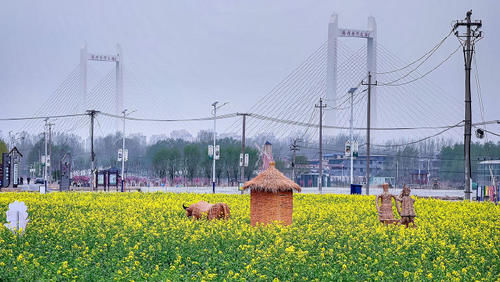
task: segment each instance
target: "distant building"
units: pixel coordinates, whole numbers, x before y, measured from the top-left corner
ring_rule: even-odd
[[[325,154],[324,158],[327,162],[329,170],[330,178],[334,181],[347,181],[350,177],[350,157],[347,157],[343,154]],[[366,175],[367,155],[360,155],[353,160],[353,176],[358,179],[356,182],[366,181],[362,180]],[[386,157],[385,155],[370,155],[370,176],[380,176],[380,174],[384,168]]]
[[[298,175],[296,179],[296,182],[299,186],[304,187],[318,187],[319,185],[318,186],[319,173],[317,172],[308,172],[310,173],[306,173]],[[325,187],[331,186],[331,182],[327,172],[323,172],[323,180],[322,182]]]
[[[500,178],[500,160],[486,160],[488,161],[483,161],[479,163],[478,170],[478,180],[477,178],[478,185],[483,186],[488,185],[492,185],[492,179],[491,177],[492,175],[497,185],[498,185],[498,181]]]
[[[430,184],[429,183],[429,171],[424,169],[420,169],[422,170],[415,170],[411,172],[411,180],[409,184],[426,185]]]

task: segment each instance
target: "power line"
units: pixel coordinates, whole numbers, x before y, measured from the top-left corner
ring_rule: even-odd
[[[445,129],[437,133],[430,136],[414,141],[403,144],[389,145],[383,145],[371,144],[372,146],[381,147],[398,147],[405,146],[421,142],[426,140],[437,136],[442,134],[447,131],[451,129],[460,126],[458,125],[464,122],[462,121],[455,125]]]
[[[500,134],[498,133],[493,132],[485,129],[483,129],[484,131],[493,135],[500,137]]]
[[[431,49],[419,58],[405,66],[394,70],[383,72],[378,72],[375,74],[388,74],[400,71],[405,69],[409,67],[418,62],[424,58],[426,59],[413,70],[415,70],[422,64],[430,58],[441,46],[446,40],[447,39],[452,35],[453,31],[450,31],[446,36]]]
[[[275,122],[307,127],[319,127],[319,124],[311,123],[307,123],[299,121],[281,119],[262,115],[253,113],[252,112],[251,117],[258,119],[266,120]],[[442,128],[448,129],[453,128],[458,126],[455,125],[448,125],[444,126],[432,126],[410,127],[385,127],[371,128],[371,130],[389,131],[394,130],[408,130],[431,129],[444,129]],[[337,129],[350,129],[350,127],[342,126],[327,125],[323,125],[324,128]],[[366,130],[366,127],[355,127],[352,129],[359,130]],[[485,123],[495,123],[498,121],[489,121]],[[476,123],[479,124],[484,124],[482,123]]]
[[[205,121],[214,120],[214,117],[191,118],[183,119],[160,119],[146,118],[130,117],[128,116],[124,119],[134,121],[140,121],[161,122],[175,122],[196,121]],[[226,119],[235,117],[239,114],[235,113],[230,113],[232,114],[219,115],[218,114],[217,119]],[[123,116],[116,115],[104,112],[100,112],[101,115],[107,116],[109,117],[123,119]]]
[[[30,120],[41,120],[58,118],[62,118],[75,117],[88,115],[84,113],[82,114],[77,114],[57,115],[50,115],[44,116],[24,117],[20,117],[4,118],[0,118],[0,121],[11,121]]]
[[[308,127],[314,127],[318,128],[319,124],[282,119],[266,116],[255,113],[247,113],[248,116],[256,119],[265,120],[287,124]],[[452,128],[461,127],[462,120],[458,123],[453,125],[435,126],[405,127],[383,127],[371,128],[371,130],[387,131],[400,130],[438,129],[444,129],[448,130]],[[78,114],[55,115],[42,116],[22,117],[0,118],[0,121],[34,120],[52,119],[59,118],[79,117],[88,115],[88,113],[76,113]],[[161,122],[172,122],[195,121],[209,121],[214,119],[214,117],[209,117],[192,118],[182,119],[160,119],[150,118],[128,117],[125,120],[138,121]],[[471,125],[476,126],[492,124],[500,124],[500,120],[491,120],[482,122],[474,123]],[[217,119],[227,119],[237,117],[240,113],[231,113],[223,115],[217,116]],[[100,111],[99,114],[113,118],[123,119],[122,116]],[[339,129],[349,129],[350,127],[327,125],[323,125],[324,128]],[[366,130],[366,127],[354,127],[355,130]]]
[[[383,82],[379,84],[382,86],[400,86],[412,83],[418,80],[423,78],[437,69],[446,62],[459,50],[461,46],[458,46],[453,52],[449,54],[446,58],[433,68],[428,71],[422,75],[412,80],[400,83],[394,83],[401,80],[405,78],[414,71],[416,70],[416,69],[397,79],[386,83]]]

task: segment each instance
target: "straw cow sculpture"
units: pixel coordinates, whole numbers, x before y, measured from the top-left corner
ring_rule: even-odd
[[[187,207],[183,203],[183,208],[185,209],[187,217],[192,217],[195,219],[199,219],[205,216],[208,220],[217,219],[228,219],[230,216],[230,209],[226,203],[221,203],[211,204],[205,201],[200,201]]]

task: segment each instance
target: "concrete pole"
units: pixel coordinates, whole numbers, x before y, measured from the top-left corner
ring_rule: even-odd
[[[374,86],[378,84],[376,83],[378,82],[372,83],[372,77],[371,72],[368,72],[368,83],[366,83],[362,82],[362,85],[367,85],[368,87],[367,100],[367,132],[366,136],[367,140],[366,139],[367,152],[366,173],[366,195],[369,195],[370,167],[370,141],[371,119],[371,93],[372,87],[370,86]]]
[[[91,189],[94,190],[94,188],[98,188],[97,187],[95,179],[96,175],[95,174],[95,162],[94,143],[94,124],[95,114],[98,112],[94,110],[89,110],[88,112],[91,118],[90,132],[91,142],[91,151],[90,149],[91,157]]]
[[[214,121],[213,140],[213,156],[212,175],[212,184],[213,192],[215,195],[215,186],[216,182],[215,177],[216,153],[215,155],[216,149],[216,114],[217,106],[218,102],[215,102],[211,105],[213,106],[214,116]]]
[[[242,123],[242,136],[241,145],[242,145],[241,149],[241,153],[243,157],[243,162],[240,168],[240,183],[242,183],[244,182],[245,164],[244,159],[245,161],[245,149],[246,135],[245,137],[246,129],[246,118],[247,114],[240,114],[243,116]],[[241,191],[241,194],[243,194],[243,191]]]
[[[301,141],[301,139],[294,139],[292,144],[290,145],[290,149],[293,153],[292,154],[292,181],[296,182],[295,181],[296,175],[296,151],[298,151],[300,150],[298,145],[297,144],[298,141]]]
[[[353,182],[353,147],[354,149],[353,142],[353,97],[355,89],[351,91],[349,91],[351,95],[350,96],[350,108],[351,106],[350,113],[350,158],[350,183],[352,186]]]
[[[125,121],[127,108],[122,112],[123,114],[123,122],[122,141],[122,151],[121,170],[121,192],[124,192],[125,174],[124,175],[125,159]]]
[[[470,84],[471,72],[472,55],[471,38],[471,13],[467,13],[466,22],[467,20],[467,35],[465,45],[465,54],[464,58],[466,59],[465,66],[465,126],[464,139],[465,161],[465,199],[470,201],[471,197],[471,162],[470,158],[471,136],[471,88]]]
[[[48,178],[49,182],[53,183],[52,176],[52,130],[51,130],[53,123],[48,123],[48,129],[49,147],[49,158],[50,160],[48,170]]]
[[[296,182],[295,181],[295,174],[296,158],[296,150],[295,146],[296,140],[294,140],[294,143],[292,151],[293,151],[292,160],[292,181]]]
[[[48,185],[47,180],[48,182],[47,171],[47,153],[48,149],[47,138],[48,120],[49,119],[45,119],[44,139],[45,154],[44,163],[44,178],[45,192],[48,192]]]
[[[464,144],[465,190],[465,200],[471,200],[471,161],[470,157],[471,137],[471,129],[472,125],[471,121],[472,117],[471,104],[471,87],[470,83],[472,59],[473,59],[474,47],[475,41],[483,36],[479,30],[483,26],[481,21],[471,21],[472,10],[467,12],[465,20],[457,21],[454,26],[454,30],[461,26],[466,26],[466,35],[461,35],[456,30],[455,34],[459,39],[465,37],[465,41],[462,43],[465,63],[465,109]],[[475,30],[474,30],[470,27],[475,27]]]
[[[397,188],[399,176],[399,160],[396,160],[396,175],[395,184],[395,188]]]
[[[323,103],[322,98],[320,98],[319,105],[315,105],[316,108],[319,108],[320,112],[319,131],[319,177],[318,184],[319,192],[321,195],[322,191],[322,181],[323,173],[322,158],[323,154],[322,145],[322,138],[323,114],[323,110],[327,105]]]
[[[323,171],[322,158],[323,154],[322,145],[322,129],[323,109],[323,103],[321,97],[320,100],[320,120],[319,139],[320,143],[319,144],[319,183],[318,181],[319,186],[319,190],[320,194],[322,193]]]
[[[367,152],[366,173],[366,195],[369,195],[370,177],[370,133],[371,103],[371,75],[369,72],[368,79],[368,91],[367,118]]]

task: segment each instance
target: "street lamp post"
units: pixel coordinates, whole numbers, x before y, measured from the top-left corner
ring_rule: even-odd
[[[123,126],[122,143],[122,147],[121,166],[121,192],[124,192],[125,177],[124,173],[125,161],[125,125],[126,117],[134,112],[135,112],[135,110],[127,114],[128,109],[125,109],[122,111],[123,115]]]
[[[227,102],[217,107],[218,101],[214,101],[216,102],[212,103],[214,118],[214,122],[213,141],[213,155],[212,174],[212,183],[213,193],[215,193],[215,171],[216,153],[216,121],[217,117],[216,113],[217,109],[221,108],[222,107],[227,104],[229,104]]]
[[[48,162],[47,161],[47,146],[48,148],[47,139],[47,134],[48,122],[48,118],[45,119],[44,136],[44,147],[45,151],[44,164],[44,182],[45,192],[47,192],[48,185],[47,166]]]
[[[122,147],[121,166],[121,192],[124,192],[124,175],[125,155],[125,123],[126,113],[127,109],[126,109],[122,111],[123,115],[123,122],[122,141]]]
[[[357,89],[357,87],[355,88],[351,88],[348,92],[350,95],[350,140],[349,138],[350,146],[350,183],[352,186],[353,182],[353,150],[354,146],[353,141],[353,97],[354,93]]]
[[[213,157],[212,174],[212,183],[213,193],[215,193],[215,165],[216,159],[215,155],[216,141],[216,113],[218,101],[217,101],[212,104],[213,108],[214,120],[213,142],[213,154],[212,159]]]

